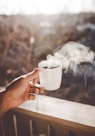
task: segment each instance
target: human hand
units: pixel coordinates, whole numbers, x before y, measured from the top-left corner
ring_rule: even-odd
[[[22,76],[19,77],[15,79],[7,86],[4,97],[6,104],[8,104],[9,109],[14,108],[20,105],[27,100],[34,100],[35,98],[35,94],[34,96],[35,92],[37,94],[41,93],[39,94],[43,94],[44,93],[44,89],[43,88],[39,88],[35,87],[35,85],[39,80],[39,74],[40,70],[37,68],[36,68],[32,71],[34,72],[31,72]],[[29,94],[29,93],[33,93],[34,94]]]

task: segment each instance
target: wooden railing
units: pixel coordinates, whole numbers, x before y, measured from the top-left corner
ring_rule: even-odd
[[[35,101],[28,101],[19,107],[12,110],[6,113],[4,117],[2,119],[0,123],[0,136],[95,136],[95,107],[93,106],[83,104],[74,102],[72,102],[65,100],[60,100],[58,99],[45,96],[41,96],[39,95]]]

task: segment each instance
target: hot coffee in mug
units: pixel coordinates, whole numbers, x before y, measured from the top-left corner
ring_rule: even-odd
[[[61,84],[62,76],[62,65],[60,61],[56,60],[51,60],[53,61],[49,60],[43,60],[45,61],[41,61],[38,65],[38,67],[39,67],[41,71],[39,75],[40,81],[41,86],[43,86],[45,90],[52,90],[50,91],[55,90],[59,88],[60,88]]]

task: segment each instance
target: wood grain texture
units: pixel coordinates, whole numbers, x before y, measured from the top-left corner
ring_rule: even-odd
[[[13,109],[6,113],[2,120],[4,125],[4,136],[8,136],[6,135],[9,134],[9,136],[51,136],[95,136],[95,107],[93,106],[83,104],[74,102],[72,102],[65,100],[60,100],[55,98],[51,98],[46,96],[43,96],[39,95],[38,97],[37,95],[37,100],[33,101],[28,101],[26,102],[22,105],[17,108]]]

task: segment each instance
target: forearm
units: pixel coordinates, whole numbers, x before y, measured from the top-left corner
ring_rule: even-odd
[[[3,115],[11,108],[10,103],[10,101],[8,97],[7,99],[7,94],[5,92],[1,92],[3,93],[0,93],[0,117],[1,119]]]

